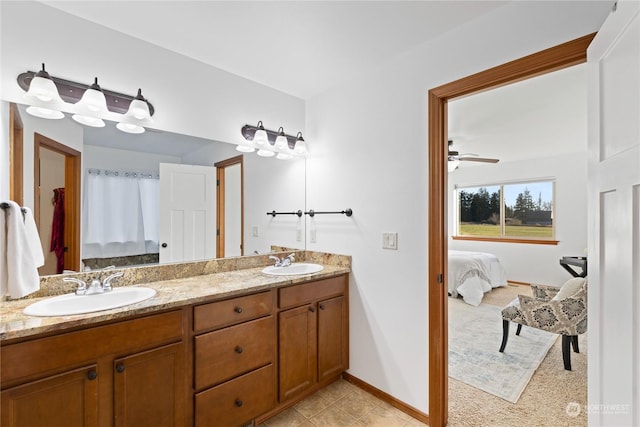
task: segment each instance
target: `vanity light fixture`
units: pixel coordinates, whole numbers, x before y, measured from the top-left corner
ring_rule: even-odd
[[[87,85],[51,76],[44,70],[46,65],[42,64],[42,70],[38,72],[28,71],[19,75],[17,79],[19,86],[26,91],[25,98],[28,105],[27,112],[32,115],[43,118],[52,119],[64,118],[64,112],[71,113],[74,120],[84,125],[96,127],[105,127],[104,119],[115,121],[119,130],[131,133],[141,133],[145,131],[144,127],[152,123],[153,106],[143,97],[140,88],[136,97],[102,89],[99,85],[96,77],[93,84]]]
[[[302,156],[307,154],[306,144],[300,131],[295,137],[284,133],[283,126],[276,131],[272,131],[264,128],[261,120],[256,126],[245,124],[241,129],[241,133],[243,137],[243,141],[237,144],[236,150],[242,152],[252,152],[256,150],[258,155],[264,157],[271,157],[275,156],[279,159],[284,160],[290,159],[296,156]]]

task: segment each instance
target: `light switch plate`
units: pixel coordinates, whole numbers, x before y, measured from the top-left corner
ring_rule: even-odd
[[[395,233],[383,233],[383,243],[382,248],[385,249],[397,250],[398,248],[398,241],[397,243],[398,233],[393,232]]]
[[[252,233],[253,237],[259,237],[259,227],[257,226],[253,226],[252,229]]]

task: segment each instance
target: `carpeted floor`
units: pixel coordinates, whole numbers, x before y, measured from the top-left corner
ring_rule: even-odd
[[[520,426],[524,427],[535,426],[587,426],[586,408],[587,400],[587,342],[586,334],[579,337],[580,354],[572,353],[572,371],[564,370],[562,361],[561,340],[556,341],[527,386],[516,404],[510,403],[500,398],[467,385],[449,377],[449,426],[488,426],[505,427]],[[504,306],[519,294],[532,295],[528,285],[510,285],[505,288],[497,288],[486,294],[482,303]],[[568,404],[571,409],[567,411]]]

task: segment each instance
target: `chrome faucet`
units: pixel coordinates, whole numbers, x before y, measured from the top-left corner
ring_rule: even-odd
[[[274,267],[286,267],[290,265],[291,265],[291,263],[295,261],[295,257],[293,252],[291,254],[281,259],[276,256],[271,255],[270,254],[269,259],[271,259],[275,261]]]
[[[65,282],[70,282],[78,284],[78,286],[75,292],[76,295],[85,295],[98,294],[112,291],[111,281],[115,278],[123,276],[124,272],[121,271],[110,275],[102,282],[96,278],[93,279],[88,287],[86,282],[80,279],[67,277],[62,280]]]
[[[116,278],[124,275],[124,272],[120,271],[121,272],[114,273],[105,278],[102,283],[103,292],[108,292],[112,290],[112,288],[111,281]]]

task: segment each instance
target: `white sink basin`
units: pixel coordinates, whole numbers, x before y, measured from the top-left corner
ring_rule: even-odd
[[[273,266],[264,268],[262,272],[269,275],[282,276],[304,275],[318,272],[323,270],[324,268],[322,265],[310,263],[294,263],[290,265],[285,267],[277,267]]]
[[[116,308],[140,302],[152,297],[157,293],[154,289],[143,287],[116,287],[110,292],[100,294],[84,295],[67,294],[53,297],[42,300],[27,306],[24,310],[24,314],[34,316],[64,316],[88,313]]]

